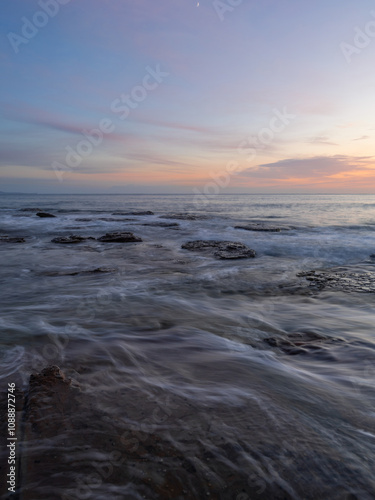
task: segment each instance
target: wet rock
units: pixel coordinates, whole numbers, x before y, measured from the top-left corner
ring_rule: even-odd
[[[98,239],[98,241],[105,242],[142,242],[141,238],[134,235],[133,233],[129,232],[115,232],[111,233],[108,233]]]
[[[93,269],[85,270],[68,272],[58,271],[44,272],[43,275],[46,276],[68,276],[87,275],[94,274],[109,273],[114,272],[117,270],[113,268],[97,268]]]
[[[181,430],[189,423],[193,409],[182,400],[176,400],[174,405],[166,408],[172,412],[163,414],[160,401],[153,402],[134,392],[117,395],[119,404],[123,403],[125,419],[106,411],[101,400],[103,394],[87,391],[65,375],[58,366],[50,366],[38,373],[31,375],[28,394],[24,408],[22,446],[18,450],[20,461],[18,484],[22,500],[46,499],[51,500],[86,498],[145,498],[159,500],[210,498],[225,500],[242,491],[250,498],[288,500],[292,498],[289,494],[272,483],[260,494],[258,484],[249,484],[249,474],[254,474],[256,469],[240,467],[242,455],[252,453],[244,444],[233,443],[212,431],[203,431],[198,435],[194,428],[177,447],[171,438],[160,430],[160,422],[155,426],[155,415],[162,415],[164,426],[182,422]],[[138,398],[134,421],[128,417],[127,412],[133,398]],[[210,437],[208,445],[204,446],[208,433]],[[214,460],[217,455],[222,460]],[[231,465],[233,461],[236,465],[236,469]]]
[[[283,230],[287,228],[283,228],[279,227],[258,223],[253,223],[255,224],[237,225],[233,227],[236,229],[240,229],[250,231],[254,231],[273,232],[281,232],[282,228]]]
[[[252,258],[256,256],[256,252],[248,247],[244,244],[239,242],[207,240],[198,240],[184,243],[181,248],[186,250],[203,252],[216,258],[221,259],[233,259]]]
[[[42,212],[42,209],[38,208],[34,208],[32,207],[30,208],[25,208],[19,209],[19,211],[24,212]]]
[[[62,237],[57,237],[51,240],[51,242],[55,243],[64,244],[75,244],[80,243],[87,240],[95,240],[95,238],[91,237],[86,237],[75,235],[68,235],[70,236]]]
[[[342,342],[342,339],[329,337],[313,332],[296,332],[290,334],[283,338],[271,337],[263,339],[269,346],[281,349],[285,354],[292,355],[307,354],[313,352],[321,351],[327,345]]]
[[[133,221],[137,219],[128,219],[120,218],[122,219],[117,218],[104,217],[102,218],[96,219],[100,221],[112,222],[116,222]]]
[[[133,211],[129,212],[115,212],[111,214],[113,215],[136,216],[143,216],[150,215],[154,215],[154,212],[150,211]]]
[[[6,235],[1,235],[0,238],[0,243],[23,243],[26,241],[25,238],[21,237],[10,237]]]
[[[39,217],[44,218],[55,218],[56,216],[52,214],[45,212],[38,212],[35,214]]]
[[[372,268],[347,267],[343,268],[335,268],[326,270],[302,272],[297,274],[297,277],[301,277],[310,282],[310,288],[320,291],[327,289],[338,291],[347,292],[375,293],[375,272]]]
[[[173,214],[168,214],[160,216],[159,218],[173,219],[182,220],[187,220],[191,221],[200,220],[205,220],[209,218],[205,215],[201,215],[188,213],[171,213]]]
[[[148,223],[144,223],[140,224],[139,225],[155,227],[174,228],[178,228],[181,226],[177,223],[167,222],[152,222]]]

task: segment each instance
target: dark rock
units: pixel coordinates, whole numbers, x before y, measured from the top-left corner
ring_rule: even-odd
[[[119,215],[130,216],[128,215],[135,216],[140,216],[153,215],[155,214],[151,211],[133,211],[129,212],[115,212],[111,214],[114,215]]]
[[[24,243],[26,240],[22,237],[10,237],[6,235],[2,235],[1,237],[0,235],[0,243]]]
[[[62,237],[57,237],[51,240],[51,242],[55,243],[64,244],[73,244],[80,243],[89,239],[94,240],[96,239],[92,237],[86,237],[75,235],[68,235],[70,236]]]
[[[367,268],[363,267],[354,267],[350,268],[343,267],[317,271],[313,270],[311,271],[298,273],[296,277],[301,277],[310,282],[310,288],[320,291],[322,290],[329,289],[337,291],[348,292],[375,293],[375,272],[372,267],[373,266]]]
[[[104,217],[97,219],[97,220],[109,222],[119,222],[130,221],[134,221],[137,219],[131,219],[125,218],[127,219],[121,218],[122,219],[116,218]]]
[[[98,268],[94,269],[80,271],[66,272],[59,272],[61,271],[55,272],[44,272],[43,275],[48,276],[70,276],[85,275],[94,274],[109,273],[117,271],[115,270],[117,269],[109,268]]]
[[[177,223],[161,222],[151,222],[149,223],[145,223],[139,224],[139,225],[155,227],[164,227],[166,228],[171,227],[176,228],[181,226]]]
[[[209,218],[205,215],[200,215],[188,213],[176,213],[172,214],[169,214],[160,216],[159,218],[173,219],[182,220],[187,220],[191,221],[198,220],[204,220]]]
[[[265,491],[259,494],[259,483],[249,484],[249,478],[258,470],[250,464],[245,468],[241,467],[243,454],[251,454],[251,450],[244,444],[232,443],[230,439],[218,432],[222,427],[215,423],[217,419],[213,418],[210,426],[201,430],[200,422],[194,427],[195,408],[191,408],[191,404],[176,398],[173,407],[169,402],[163,417],[163,424],[170,427],[178,421],[185,427],[191,421],[191,432],[185,436],[181,425],[182,440],[176,444],[170,437],[160,432],[155,422],[155,415],[163,410],[160,401],[148,401],[140,394],[125,387],[126,394],[115,393],[118,404],[124,406],[121,418],[106,410],[93,391],[81,390],[78,384],[69,378],[56,366],[51,366],[31,376],[22,421],[22,444],[17,451],[20,461],[18,487],[23,500],[46,499],[50,500],[84,498],[134,498],[195,500],[199,498],[228,499],[238,492],[246,492],[246,497],[264,499],[291,500],[292,496],[272,482],[264,486]],[[131,421],[128,414],[129,400],[136,408],[135,418]],[[6,427],[1,427],[4,435]]]
[[[108,233],[98,239],[98,241],[105,242],[142,242],[141,238],[134,235],[133,233],[129,232],[116,232],[112,233]]]
[[[52,214],[45,212],[38,212],[35,214],[39,217],[46,218],[55,218],[56,216]]]
[[[263,340],[272,347],[278,348],[289,355],[293,355],[306,354],[322,350],[325,345],[342,342],[342,339],[328,337],[314,332],[296,332],[288,335],[284,338],[270,337]]]
[[[192,251],[199,251],[207,253],[219,259],[233,259],[252,258],[256,256],[256,252],[242,243],[229,241],[220,241],[210,240],[206,241],[202,240],[198,240],[184,243],[181,248]]]
[[[38,208],[21,208],[23,209],[19,209],[19,211],[24,212],[42,212],[42,209]]]
[[[234,226],[235,229],[241,229],[251,231],[275,232],[281,232],[282,228],[284,230],[288,228],[283,228],[274,226],[270,226],[263,224],[257,223],[253,223],[255,224],[239,225]]]

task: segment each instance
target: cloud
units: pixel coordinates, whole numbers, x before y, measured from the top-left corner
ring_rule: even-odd
[[[353,139],[353,141],[357,141],[366,140],[370,138],[370,136],[366,135],[364,135],[355,139]]]
[[[307,142],[309,143],[321,145],[321,144],[328,145],[337,146],[338,144],[333,142],[328,139],[330,139],[329,136],[325,135],[321,135],[319,136],[311,137]]]
[[[327,178],[348,172],[359,173],[365,169],[369,169],[369,175],[371,172],[370,168],[374,165],[374,157],[356,157],[341,155],[323,156],[309,158],[291,159],[287,159],[272,163],[258,165],[257,167],[247,169],[241,172],[241,176],[278,180],[299,179],[318,179]]]

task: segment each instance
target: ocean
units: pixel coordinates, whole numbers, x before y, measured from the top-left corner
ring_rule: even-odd
[[[166,498],[374,500],[375,496],[375,255],[375,195],[210,195],[204,204],[197,204],[191,195],[1,195],[0,199],[1,307],[0,389],[4,395],[12,382],[28,397],[29,377],[54,364],[79,387],[83,406],[80,430],[68,421],[45,440],[27,440],[21,432],[18,452],[24,463],[18,479],[19,498],[82,498],[109,499]],[[182,245],[195,240],[239,242],[256,251],[255,258],[225,259],[213,249],[182,249]],[[47,451],[57,457],[49,478],[35,473],[35,455]],[[126,243],[98,241],[99,236],[118,231],[135,233],[143,241]],[[54,243],[52,239],[72,235],[94,238],[75,244]],[[49,219],[35,215],[37,210],[55,215]],[[25,242],[6,241],[6,237],[23,237]],[[26,467],[32,456],[34,465]]]

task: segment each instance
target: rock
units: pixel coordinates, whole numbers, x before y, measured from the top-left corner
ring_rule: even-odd
[[[134,235],[133,233],[129,232],[115,232],[111,233],[108,233],[98,239],[98,241],[105,242],[142,242],[141,238]]]
[[[150,211],[133,211],[129,212],[115,212],[111,214],[114,215],[119,215],[130,216],[128,215],[135,216],[139,216],[154,215],[154,212]]]
[[[274,226],[268,226],[264,224],[256,223],[253,224],[241,225],[237,225],[233,227],[236,229],[241,229],[250,231],[254,231],[275,232],[280,232],[282,228],[283,229],[287,229]]]
[[[175,228],[179,228],[181,226],[177,223],[161,222],[148,222],[150,223],[145,223],[139,224],[139,225],[155,227],[163,227],[167,228],[171,227]]]
[[[244,442],[240,445],[221,433],[222,425],[212,412],[212,421],[202,429],[194,407],[182,398],[174,397],[171,404],[168,397],[165,404],[147,397],[127,386],[113,394],[121,410],[121,418],[106,410],[101,398],[103,392],[87,391],[69,378],[56,366],[50,366],[31,376],[22,421],[22,446],[18,447],[19,466],[17,484],[22,500],[46,499],[51,500],[86,498],[146,498],[158,500],[175,499],[194,500],[198,498],[228,499],[238,492],[246,492],[246,497],[263,499],[292,500],[292,496],[272,482],[264,486],[264,492],[259,494],[259,483],[249,484],[249,476],[255,475],[258,469],[251,464],[241,468],[244,453],[251,455],[251,450]],[[160,431],[161,417],[164,425],[171,427],[181,422],[181,441],[176,443],[167,434]],[[1,409],[4,416],[7,402],[3,396],[4,404]],[[189,435],[184,432],[186,425],[191,425]],[[6,425],[0,429],[6,436]],[[1,451],[5,459],[9,452]]]
[[[43,272],[43,275],[48,276],[72,276],[83,275],[92,274],[109,273],[117,271],[115,270],[117,269],[109,268],[94,268],[96,269],[78,271],[68,272],[59,272],[61,271],[53,272],[55,271],[49,272]]]
[[[0,235],[0,243],[24,243],[26,240],[22,237],[10,237],[6,235],[2,235],[1,237]]]
[[[320,291],[327,289],[338,291],[347,292],[375,293],[375,272],[371,265],[367,267],[349,267],[335,268],[317,271],[313,270],[311,271],[298,273],[296,277],[301,277],[310,282],[310,288]]]
[[[306,354],[318,351],[323,349],[324,345],[342,342],[342,339],[328,337],[314,332],[298,332],[289,334],[284,338],[279,338],[273,337],[263,339],[269,345],[280,349],[288,355],[293,355]]]
[[[210,254],[215,257],[221,259],[233,259],[252,258],[256,256],[256,252],[240,242],[207,240],[209,241],[199,240],[184,243],[181,248],[192,251],[201,251]]]
[[[38,208],[21,208],[23,209],[19,209],[19,211],[24,212],[42,212],[42,209]]]
[[[182,220],[187,220],[191,221],[198,220],[204,220],[209,218],[205,215],[200,215],[188,213],[172,213],[174,214],[169,214],[160,216],[159,218],[173,219]]]
[[[91,240],[95,240],[95,238],[91,237],[86,237],[75,235],[68,235],[70,236],[62,237],[57,237],[51,240],[51,242],[55,243],[64,244],[74,244],[79,243],[85,241],[89,239]]]
[[[35,214],[39,217],[46,218],[55,218],[56,216],[52,214],[45,212],[38,212]]]

